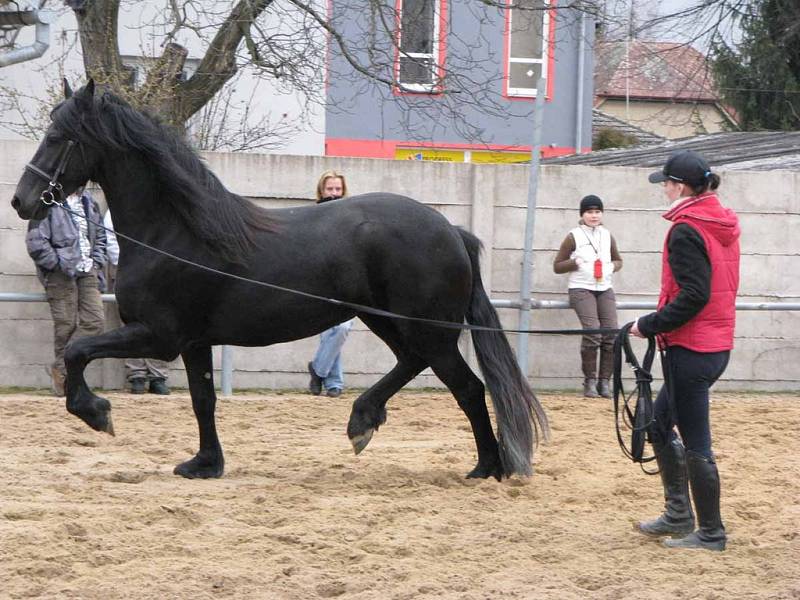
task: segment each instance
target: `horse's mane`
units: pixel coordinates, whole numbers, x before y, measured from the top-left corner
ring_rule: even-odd
[[[91,100],[91,109],[85,105],[88,99],[78,97],[79,91],[72,99],[64,102],[53,113],[53,122],[72,139],[90,146],[137,152],[146,159],[164,192],[162,196],[182,218],[188,227],[212,248],[233,262],[242,262],[255,246],[255,231],[275,231],[277,225],[266,213],[247,200],[227,190],[187,143],[176,131],[152,116],[134,109],[123,100],[108,92]]]

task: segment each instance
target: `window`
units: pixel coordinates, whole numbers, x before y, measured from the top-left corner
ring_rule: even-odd
[[[547,9],[550,0],[514,0],[508,12],[508,24],[507,91],[509,96],[537,96],[536,84],[540,77],[547,78],[547,54],[549,23],[550,15]]]
[[[398,0],[400,27],[397,72],[397,81],[405,90],[428,92],[436,91],[439,76],[441,31],[440,23],[443,0]]]

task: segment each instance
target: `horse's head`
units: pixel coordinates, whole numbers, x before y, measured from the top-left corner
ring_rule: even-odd
[[[73,94],[67,82],[64,82],[65,99],[51,113],[51,125],[19,181],[11,205],[22,219],[43,219],[52,204],[63,202],[67,196],[86,183],[91,177],[100,158],[100,153],[80,140],[78,134],[92,121],[86,117],[94,110],[94,83],[91,79],[88,84]]]

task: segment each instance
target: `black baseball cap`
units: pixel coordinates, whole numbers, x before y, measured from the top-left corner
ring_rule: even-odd
[[[669,179],[681,183],[685,183],[691,186],[698,186],[704,184],[711,173],[711,169],[707,162],[702,156],[695,152],[690,150],[684,150],[673,153],[667,161],[662,170],[651,173],[648,178],[651,183],[658,183],[663,182]]]

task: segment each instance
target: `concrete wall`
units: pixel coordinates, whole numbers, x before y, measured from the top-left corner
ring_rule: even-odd
[[[485,242],[484,278],[493,298],[517,298],[529,169],[514,165],[484,165],[245,154],[208,154],[208,164],[230,189],[270,208],[310,202],[318,174],[329,167],[346,172],[352,193],[381,190],[406,194],[434,206],[452,222],[473,230]],[[552,274],[552,259],[566,232],[576,224],[578,199],[588,193],[598,193],[606,202],[605,222],[617,238],[625,263],[614,284],[620,300],[655,300],[658,290],[661,244],[668,223],[660,218],[664,203],[661,187],[646,184],[647,170],[615,167],[549,166],[542,168],[535,234],[534,296],[539,299],[566,299],[566,278]],[[798,255],[800,251],[800,175],[789,171],[723,173],[722,197],[739,212],[743,228],[741,301],[799,301]],[[737,347],[720,389],[800,390],[800,312],[742,312],[738,314]],[[0,303],[0,385],[45,386],[48,382],[44,367],[52,358],[52,334],[48,309],[45,303]],[[32,156],[35,145],[25,142],[0,142],[0,255],[0,291],[35,292],[41,290],[24,247],[25,223],[18,219],[9,202],[25,162]],[[315,338],[261,349],[234,349],[234,387],[301,388],[308,382],[305,367],[316,346]],[[577,337],[534,336],[530,344],[530,372],[536,388],[576,388],[581,380]],[[343,351],[348,386],[364,387],[373,383],[394,364],[390,351],[358,322]],[[570,310],[533,311],[532,328],[577,327],[577,319]],[[106,360],[91,371],[92,384],[116,387],[123,383],[120,361]],[[517,311],[503,310],[500,316],[507,327],[517,326]],[[432,375],[424,373],[411,384],[418,386],[440,385]],[[618,316],[624,324],[642,311],[624,311]],[[173,378],[176,385],[186,385],[179,364]]]

